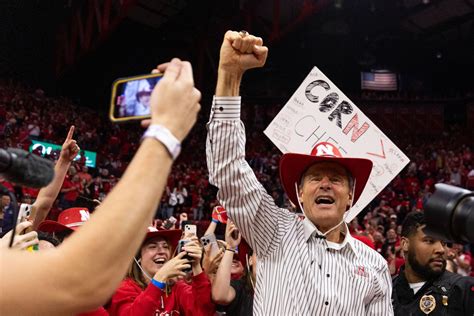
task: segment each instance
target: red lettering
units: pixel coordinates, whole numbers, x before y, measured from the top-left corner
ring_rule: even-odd
[[[343,133],[347,135],[353,129],[351,139],[352,142],[356,142],[368,129],[369,128],[369,124],[365,122],[364,123],[359,129],[359,126],[358,117],[357,112],[348,123],[345,128],[344,127]]]

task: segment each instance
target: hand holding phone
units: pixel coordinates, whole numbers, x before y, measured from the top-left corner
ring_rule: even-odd
[[[185,270],[191,269],[191,266],[187,259],[184,258],[185,253],[178,253],[177,255],[165,263],[157,272],[152,279],[158,280],[157,281],[166,283],[169,280],[175,277],[182,277],[186,276]]]
[[[157,83],[162,79],[163,75],[162,73],[156,73],[152,74],[142,75],[117,79],[113,84],[112,89],[112,95],[110,103],[110,109],[109,113],[110,119],[114,122],[121,122],[133,120],[140,120],[151,117],[151,93]]]
[[[190,224],[185,224],[184,227],[184,239],[190,239],[197,236],[197,229],[196,225]]]
[[[25,230],[33,225],[33,223],[28,221],[23,221],[16,226],[14,239],[11,250],[12,249],[25,250],[29,247],[39,244],[38,235],[36,231],[31,231],[27,233],[23,234]],[[13,228],[3,236],[0,240],[0,249],[8,249],[10,240],[13,233]]]
[[[177,221],[177,219],[175,217],[171,216],[171,217],[164,221],[162,225],[163,228],[167,230],[171,229],[173,226],[174,228],[174,226]]]
[[[226,226],[225,239],[228,247],[233,249],[238,247],[240,243],[241,239],[241,235],[235,224],[230,220],[229,219]]]
[[[217,243],[217,240],[214,234],[215,233],[212,233],[201,237],[201,239],[200,239],[203,246],[205,247],[209,245],[210,245],[210,254],[211,258],[215,256],[219,251],[219,247]]]

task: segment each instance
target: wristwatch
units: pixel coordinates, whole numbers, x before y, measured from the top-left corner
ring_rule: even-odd
[[[154,124],[149,126],[145,133],[144,132],[143,138],[147,138],[149,137],[154,138],[161,142],[167,149],[174,161],[180,153],[181,149],[181,144],[177,138],[165,127],[157,124]]]

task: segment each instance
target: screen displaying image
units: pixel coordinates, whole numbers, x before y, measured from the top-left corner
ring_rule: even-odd
[[[146,116],[150,115],[150,105],[151,93],[156,84],[163,77],[155,77],[153,78],[141,79],[119,83],[117,87],[117,94],[115,98],[115,107],[114,116],[120,118],[138,116]]]

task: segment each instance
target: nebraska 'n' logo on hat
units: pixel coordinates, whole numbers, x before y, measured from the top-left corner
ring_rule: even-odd
[[[342,157],[342,156],[339,150],[332,144],[328,142],[321,142],[316,145],[311,152],[312,157],[313,156],[332,157]]]

